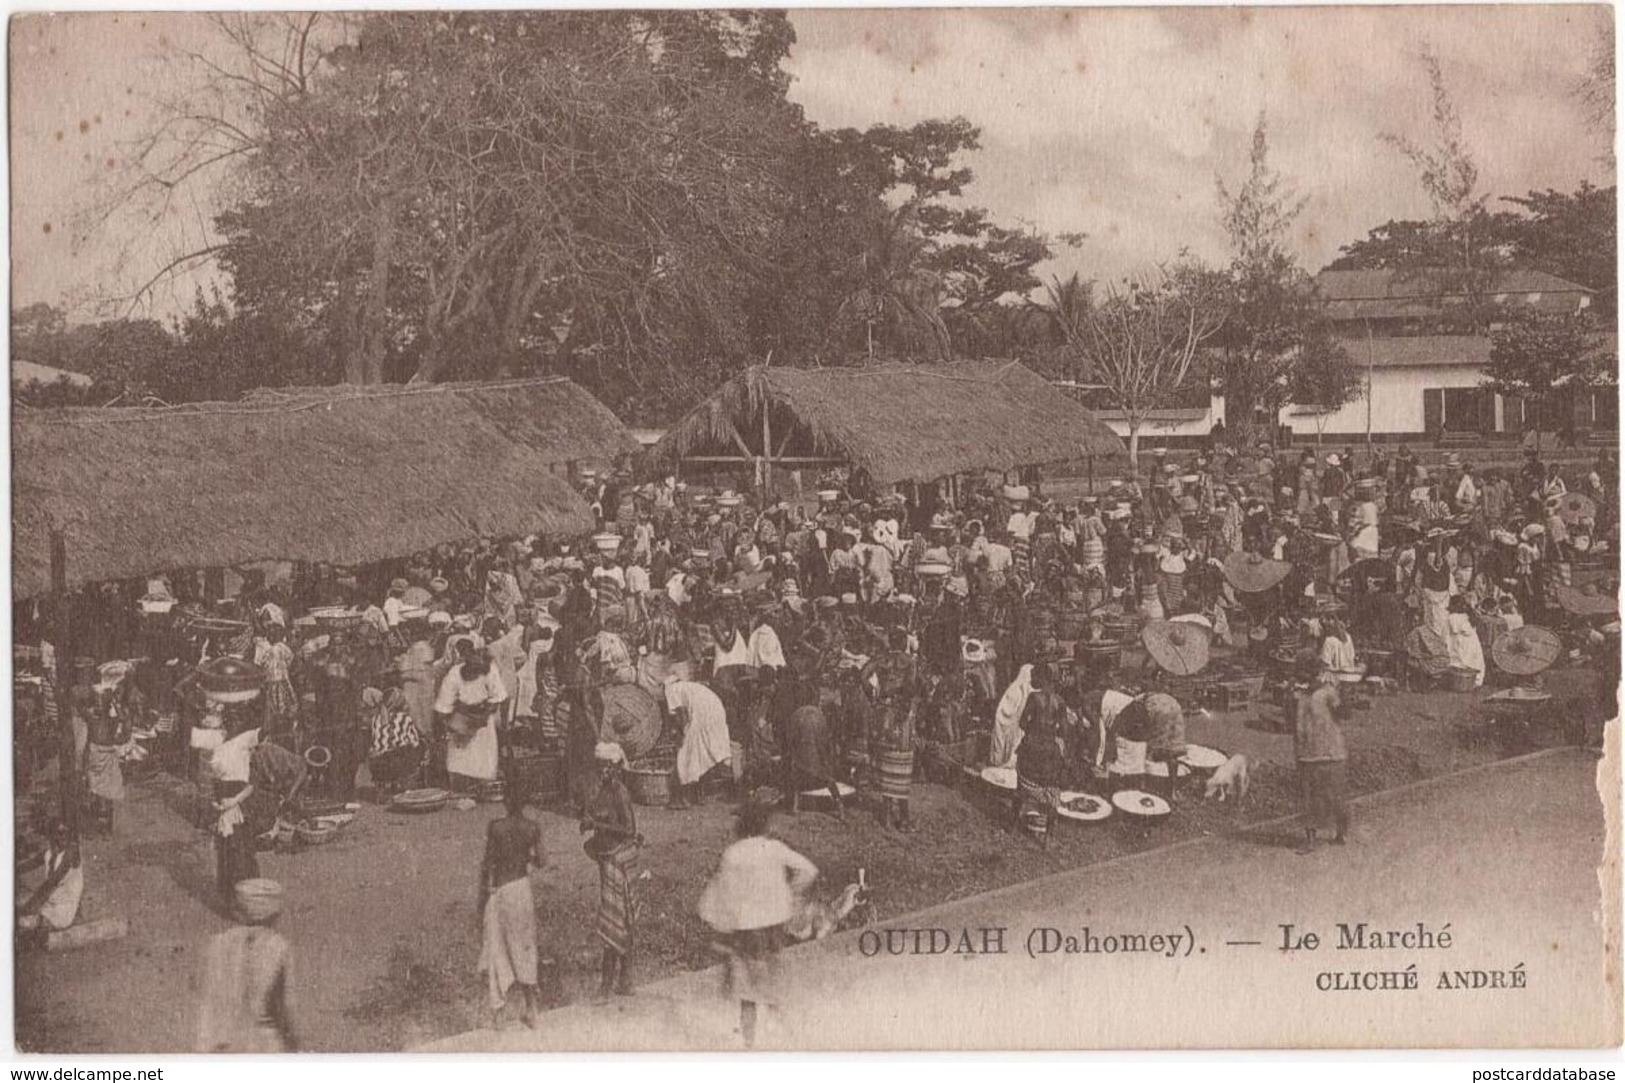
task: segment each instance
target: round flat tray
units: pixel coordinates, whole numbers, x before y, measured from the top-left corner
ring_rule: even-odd
[[[447,791],[436,789],[420,789],[402,792],[392,799],[390,806],[395,811],[416,813],[437,811],[445,807],[451,796]]]
[[[980,772],[980,776],[983,780],[996,787],[1007,790],[1017,790],[1017,772],[1015,768],[993,767],[985,767]]]
[[[1229,755],[1223,750],[1200,745],[1190,744],[1181,760],[1193,769],[1200,772],[1216,770],[1229,760]]]
[[[1162,797],[1136,790],[1123,790],[1113,795],[1112,804],[1120,811],[1128,815],[1145,819],[1159,819],[1170,815],[1172,810],[1168,802]]]
[[[1056,809],[1058,815],[1069,820],[1088,823],[1099,823],[1109,818],[1113,813],[1112,803],[1095,795],[1078,792],[1064,791],[1059,794],[1062,803]],[[1091,805],[1090,811],[1084,812],[1068,808],[1066,804],[1081,798],[1088,798]]]
[[[819,788],[802,790],[800,796],[813,798],[828,797],[829,791],[828,786]],[[844,798],[850,796],[856,792],[854,787],[845,783],[837,783],[836,787],[838,795]]]

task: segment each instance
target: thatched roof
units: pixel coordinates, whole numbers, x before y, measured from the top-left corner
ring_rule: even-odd
[[[1079,459],[1086,455],[1126,454],[1122,441],[1092,412],[1024,366],[1009,361],[958,361],[939,364],[810,369],[756,367],[734,378],[680,421],[647,453],[649,465],[666,466],[691,455],[739,455],[736,430],[758,454],[762,410],[768,409],[775,454],[787,424],[791,433],[782,455],[825,456],[865,468],[876,482],[929,481],[952,474],[988,469],[1001,470]]]
[[[591,529],[591,512],[560,475],[566,461],[608,459],[638,446],[615,417],[584,390],[564,379],[402,388],[329,388],[258,392],[242,401],[173,407],[17,411],[13,417],[13,584],[18,598],[49,590],[49,533],[55,523],[65,531],[69,585],[149,574],[175,568],[228,566],[264,559],[357,563],[404,555],[478,534],[563,533]]]

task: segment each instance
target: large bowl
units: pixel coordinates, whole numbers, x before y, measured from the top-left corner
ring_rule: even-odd
[[[404,792],[395,796],[390,803],[391,809],[398,812],[419,813],[434,812],[443,809],[449,801],[450,795],[447,791],[438,789],[417,789]]]
[[[1110,818],[1114,809],[1110,802],[1096,795],[1072,791],[1063,791],[1058,796],[1060,801],[1056,809],[1057,814],[1066,819],[1089,824],[1101,823]],[[1087,808],[1075,809],[1068,806],[1075,802],[1086,804]]]
[[[1159,820],[1171,815],[1172,808],[1166,800],[1160,796],[1136,790],[1123,790],[1113,794],[1112,803],[1118,810],[1126,815],[1144,820]]]

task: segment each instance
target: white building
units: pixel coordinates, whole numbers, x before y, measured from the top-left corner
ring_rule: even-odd
[[[1381,271],[1324,271],[1316,282],[1353,362],[1366,371],[1368,391],[1350,404],[1329,413],[1311,406],[1290,405],[1282,410],[1279,421],[1297,437],[1332,436],[1422,439],[1445,432],[1454,435],[1519,434],[1535,423],[1534,410],[1517,399],[1494,394],[1481,387],[1492,346],[1486,335],[1445,333],[1468,299],[1425,272]],[[1589,306],[1591,290],[1540,271],[1510,271],[1500,274],[1489,287],[1489,300],[1502,311],[1531,311],[1554,314],[1579,312]],[[1617,401],[1611,388],[1574,397],[1572,424],[1578,430],[1617,431]],[[1540,426],[1550,431],[1565,427],[1553,409]]]

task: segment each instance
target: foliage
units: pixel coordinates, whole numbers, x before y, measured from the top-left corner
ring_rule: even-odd
[[[1599,318],[1612,321],[1617,310],[1617,187],[1596,187],[1584,181],[1572,194],[1550,189],[1501,198],[1520,209],[1513,211],[1481,211],[1471,230],[1477,264],[1515,266],[1541,270],[1595,290],[1592,308]],[[1328,265],[1329,270],[1376,269],[1434,271],[1438,254],[1433,223],[1398,219],[1372,229],[1367,237],[1342,247],[1340,256]]]
[[[1091,379],[1105,387],[1111,406],[1123,410],[1129,432],[1129,455],[1137,463],[1139,432],[1148,411],[1170,405],[1187,385],[1200,348],[1224,325],[1227,297],[1220,278],[1193,263],[1169,271],[1127,280],[1121,285],[1109,285],[1073,328],[1065,329],[1080,366],[1087,366]]]
[[[1287,402],[1315,408],[1314,420],[1319,434],[1332,413],[1362,397],[1366,390],[1362,374],[1352,362],[1342,344],[1322,324],[1313,326],[1302,342],[1297,357],[1289,369],[1285,389]]]
[[[795,35],[783,11],[550,12],[212,16],[225,52],[180,54],[195,78],[127,157],[106,206],[141,203],[157,222],[193,184],[231,193],[212,239],[164,271],[212,258],[230,275],[229,301],[201,325],[218,338],[238,318],[249,346],[253,328],[279,324],[301,352],[299,375],[327,382],[466,378],[544,370],[572,375],[635,421],[676,411],[747,362],[838,364],[855,354],[949,357],[960,338],[980,352],[1010,353],[1023,321],[1004,310],[1040,286],[1032,268],[1051,254],[1047,237],[997,224],[965,198],[979,131],[962,118],[824,132],[787,99],[783,63]],[[292,375],[256,360],[253,370],[275,380]]]
[[[1250,429],[1272,425],[1280,410],[1288,401],[1321,403],[1318,396],[1344,394],[1344,387],[1356,377],[1335,338],[1309,276],[1286,249],[1287,236],[1306,203],[1270,164],[1267,122],[1261,114],[1253,132],[1247,179],[1233,192],[1220,180],[1218,184],[1222,220],[1231,244],[1232,258],[1223,283],[1229,295],[1227,321],[1218,342],[1218,379],[1226,397],[1226,416],[1247,441],[1257,437]],[[1300,367],[1306,373],[1298,384]]]
[[[1422,245],[1429,268],[1442,277],[1446,291],[1464,297],[1466,319],[1477,329],[1489,323],[1489,288],[1497,271],[1508,264],[1507,254],[1488,234],[1495,217],[1486,211],[1487,196],[1480,191],[1477,162],[1463,135],[1460,117],[1448,88],[1439,59],[1429,48],[1420,57],[1430,87],[1433,129],[1426,143],[1389,132],[1380,137],[1411,163],[1434,211],[1429,227],[1413,238]]]
[[[1618,359],[1598,341],[1592,321],[1583,315],[1548,315],[1529,313],[1518,316],[1493,330],[1491,351],[1482,386],[1503,395],[1520,397],[1539,404],[1567,385],[1589,383],[1613,378]]]

